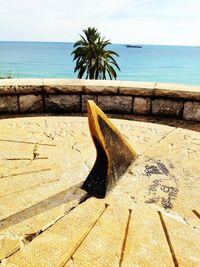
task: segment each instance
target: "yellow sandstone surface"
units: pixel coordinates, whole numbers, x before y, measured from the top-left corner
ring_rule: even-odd
[[[200,134],[192,131],[159,125],[121,120],[112,120],[115,125],[128,140],[139,156],[116,186],[105,199],[90,198],[86,200],[76,197],[76,192],[80,185],[86,178],[94,163],[96,154],[89,131],[86,118],[64,117],[39,117],[35,118],[7,119],[0,122],[0,266],[94,266],[199,266],[200,258],[200,153]]]

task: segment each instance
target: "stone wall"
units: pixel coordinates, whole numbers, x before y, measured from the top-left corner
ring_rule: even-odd
[[[161,116],[182,119],[192,121],[200,121],[200,86],[196,86],[149,82],[108,81],[80,80],[76,79],[72,80],[68,79],[2,79],[0,82],[0,114],[46,113],[82,113],[86,112],[86,106],[87,100],[92,99],[107,113],[126,114],[133,114],[149,116]]]

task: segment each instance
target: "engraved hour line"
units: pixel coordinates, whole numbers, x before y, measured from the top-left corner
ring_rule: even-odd
[[[110,205],[105,203],[105,207],[104,209],[93,224],[89,230],[85,235],[85,236],[82,237],[77,244],[78,244],[77,248],[75,245],[76,248],[72,253],[70,257],[66,259],[65,265],[66,264],[67,264],[70,259],[73,259],[73,256],[76,252],[83,242],[87,237],[92,230],[95,226],[99,220],[105,212],[107,208],[107,207]]]
[[[133,210],[129,209],[128,220],[127,218],[127,223],[126,227],[125,232],[123,243],[120,257],[119,266],[120,267],[122,266],[124,256],[125,252],[126,245],[128,236],[129,229],[130,223],[132,212],[132,211]]]
[[[192,210],[192,211],[197,217],[198,218],[200,219],[200,215],[196,210]]]
[[[11,140],[9,139],[0,139],[1,142],[11,142],[16,143],[31,144],[35,145],[48,146],[54,146],[54,147],[57,145],[53,144],[38,143],[26,141]]]
[[[32,160],[32,158],[5,158],[7,159],[2,159],[5,160],[11,161],[14,160]],[[37,158],[33,159],[36,160],[48,159],[48,157],[39,157]]]
[[[16,191],[12,193],[10,193],[9,192],[9,197],[12,195],[16,195],[23,192],[27,191],[31,189],[37,188],[40,184],[36,184],[36,185],[31,186],[23,189],[21,190]],[[53,179],[51,180],[50,180],[42,182],[42,185],[49,184],[56,182],[60,181],[58,180],[60,179]],[[0,194],[0,198],[5,197],[7,197],[8,195],[8,194]]]
[[[17,176],[21,175],[34,173],[46,171],[51,171],[51,168],[48,168],[44,169],[38,170],[26,172],[13,174],[7,176],[3,176],[1,177],[0,175],[0,179],[7,178],[15,176]]]
[[[166,225],[161,212],[159,210],[158,213],[161,223],[166,239],[169,247],[170,251],[175,267],[179,267],[179,265],[174,251],[169,235]]]

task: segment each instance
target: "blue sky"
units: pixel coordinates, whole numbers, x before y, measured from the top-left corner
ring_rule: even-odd
[[[97,27],[101,33],[114,43],[126,43],[180,45],[200,45],[200,0],[0,0],[0,40],[55,41],[67,42],[68,41],[76,41],[83,28],[90,26]]]

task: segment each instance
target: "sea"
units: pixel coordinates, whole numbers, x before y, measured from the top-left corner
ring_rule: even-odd
[[[117,72],[117,80],[138,81],[145,81],[174,83],[196,85],[200,85],[200,47],[196,46],[176,46],[154,45],[144,45],[140,48],[127,47],[125,44],[112,44],[109,48],[119,54],[119,58],[116,58],[121,70]],[[14,78],[70,78],[77,78],[77,73],[74,73],[75,62],[73,62],[73,57],[71,54],[73,50],[73,43],[43,42],[14,42],[0,41],[0,77],[10,75]]]

